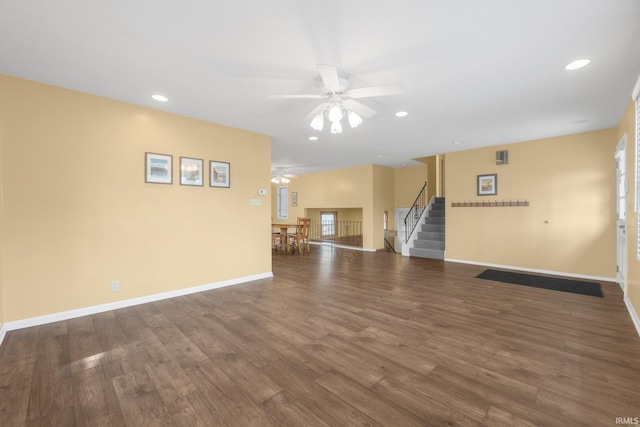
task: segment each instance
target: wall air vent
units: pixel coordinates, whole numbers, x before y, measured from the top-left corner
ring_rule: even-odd
[[[508,150],[503,150],[499,151],[496,151],[496,164],[499,165],[504,165],[509,163],[508,158]]]

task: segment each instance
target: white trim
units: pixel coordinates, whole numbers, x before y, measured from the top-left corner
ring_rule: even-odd
[[[569,273],[519,267],[477,262],[471,261],[451,259],[445,258],[445,261],[482,266],[500,268],[521,271],[563,276],[570,277],[587,279],[599,281],[617,282],[616,278],[610,278],[604,277]],[[640,337],[640,319],[629,299],[625,294],[624,299],[625,306]]]
[[[6,326],[6,324],[3,324],[0,328],[0,346],[1,346],[4,339],[7,331]]]
[[[2,328],[9,331],[56,322],[118,309],[176,297],[220,288],[273,277],[273,273],[269,272],[260,274],[233,279],[187,288],[130,299],[72,310],[19,320],[5,323]]]
[[[311,245],[326,246],[359,251],[368,252],[376,252],[377,250],[375,249],[363,248],[345,245],[336,244],[328,242],[314,242],[313,241],[309,242]]]
[[[631,302],[627,295],[626,297],[625,295],[624,300],[625,304],[634,325],[639,336],[640,336],[640,319]]]
[[[596,281],[617,282],[616,278],[597,276],[579,274],[546,270],[521,267],[478,262],[445,258],[445,261],[467,264],[476,265],[499,268],[513,270],[530,272],[544,274],[561,276],[586,279]]]
[[[640,101],[640,76],[639,76],[637,81],[632,92],[632,98],[635,102]]]

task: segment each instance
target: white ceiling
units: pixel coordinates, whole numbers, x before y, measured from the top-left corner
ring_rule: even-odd
[[[640,71],[640,0],[545,0],[527,1],[501,0],[339,0],[236,0],[232,1],[198,0],[0,0],[0,72],[132,103],[266,134],[273,138],[272,166],[296,174],[371,163],[394,167],[413,164],[411,159],[452,151],[606,128],[617,126]],[[353,88],[400,82],[406,91],[403,95],[358,99],[379,113],[339,135],[314,131],[303,118],[322,101],[311,99],[269,99],[267,95],[317,93],[321,85],[315,64],[335,64]],[[591,58],[591,65],[570,73],[563,66],[578,58]],[[168,96],[169,102],[161,105],[150,97],[157,92]],[[401,120],[393,114],[404,109],[410,114]],[[310,135],[319,135],[319,141],[308,141]]]

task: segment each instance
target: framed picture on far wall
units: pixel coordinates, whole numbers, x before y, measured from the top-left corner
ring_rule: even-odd
[[[172,156],[168,155],[146,152],[145,155],[145,182],[149,183],[168,184],[172,184]]]
[[[214,161],[210,161],[210,186],[215,187],[230,188],[230,163],[226,162]]]
[[[199,186],[203,186],[203,160],[194,158],[180,157],[180,185]]]
[[[497,195],[497,174],[489,174],[485,175],[477,175],[477,196],[490,195]]]

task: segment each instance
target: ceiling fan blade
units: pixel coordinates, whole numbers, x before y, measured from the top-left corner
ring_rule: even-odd
[[[325,95],[315,94],[302,94],[300,95],[269,95],[268,98],[273,99],[319,99],[328,97]]]
[[[377,86],[367,87],[355,89],[348,91],[347,96],[354,98],[358,98],[371,97],[392,95],[401,94],[403,93],[403,89],[400,83],[394,83],[393,84],[389,84]]]
[[[364,118],[369,118],[378,113],[369,107],[357,101],[351,99],[347,99],[342,102],[344,107],[356,113]]]
[[[318,64],[317,67],[323,82],[325,88],[330,92],[335,92],[339,91],[340,87],[337,69],[335,66],[320,64]]]
[[[322,103],[308,114],[304,119],[306,121],[313,119],[316,116],[324,111],[329,105],[329,103]]]

